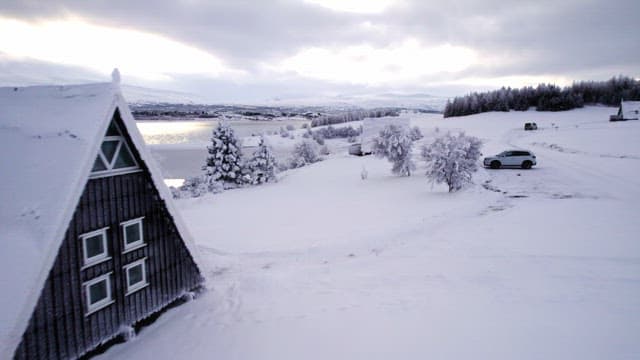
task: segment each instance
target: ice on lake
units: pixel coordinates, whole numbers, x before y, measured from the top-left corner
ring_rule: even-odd
[[[211,133],[220,120],[212,119],[210,120],[183,120],[167,121],[163,120],[145,121],[137,121],[137,125],[152,154],[158,163],[165,179],[182,179],[200,174],[207,155],[206,147],[210,142]],[[258,121],[246,119],[235,119],[227,121],[234,129],[237,137],[242,138],[263,133],[277,132],[291,124],[296,129],[300,129],[304,125],[311,122],[304,118],[282,118],[268,121]]]

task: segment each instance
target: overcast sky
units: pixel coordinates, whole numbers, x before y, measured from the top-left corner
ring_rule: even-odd
[[[0,85],[17,85],[106,81],[112,69],[118,67],[126,84],[196,93],[211,101],[252,102],[275,98],[289,98],[371,93],[428,93],[445,96],[462,94],[468,91],[551,82],[565,86],[575,80],[603,80],[619,74],[640,78],[640,0],[541,0],[534,1],[416,0],[182,0],[162,1],[140,0],[41,0],[1,0],[0,5]]]

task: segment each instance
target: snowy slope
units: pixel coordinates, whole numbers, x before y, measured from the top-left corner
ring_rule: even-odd
[[[169,312],[130,343],[111,348],[102,358],[170,359],[178,358],[263,359],[543,359],[631,359],[640,357],[640,252],[638,212],[640,197],[640,122],[608,123],[609,108],[588,108],[561,113],[491,113],[448,119],[430,115],[414,116],[412,120],[430,138],[435,131],[461,130],[484,139],[486,156],[514,146],[531,149],[538,155],[538,166],[531,170],[480,170],[475,177],[476,185],[456,194],[449,194],[443,186],[431,188],[423,176],[400,178],[390,175],[390,165],[383,160],[335,155],[332,159],[286,173],[278,184],[226,192],[212,197],[184,200],[177,203],[208,262],[208,291],[199,299]],[[537,121],[540,131],[522,131],[523,123]],[[369,172],[368,180],[359,179],[363,165]]]

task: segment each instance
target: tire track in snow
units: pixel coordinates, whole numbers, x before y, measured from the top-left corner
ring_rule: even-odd
[[[575,180],[571,181],[565,181],[568,191],[571,192],[576,190],[573,186],[582,182],[581,180],[585,177],[600,179],[599,183],[603,184],[603,188],[615,189],[616,196],[621,192],[638,194],[640,190],[640,182],[627,177],[617,175],[612,171],[608,171],[599,169],[593,160],[582,154],[582,152],[574,153],[566,153],[550,150],[552,149],[540,149],[540,152],[545,155],[543,167],[548,168],[555,168],[559,170],[559,175],[562,175],[563,169],[569,170],[569,176]],[[503,135],[503,142],[511,147],[522,148],[526,148],[526,146],[522,146],[523,139],[529,137],[529,134],[520,133],[513,129]],[[605,190],[604,195],[612,196],[611,190]],[[584,190],[595,190],[593,189],[581,189]],[[576,158],[581,160],[574,160]]]

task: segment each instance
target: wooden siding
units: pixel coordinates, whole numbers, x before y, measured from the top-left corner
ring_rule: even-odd
[[[203,281],[199,271],[178,232],[146,169],[139,172],[89,180],[80,199],[57,256],[22,339],[14,355],[15,359],[59,359],[76,358],[118,335],[124,326],[130,326],[167,306],[186,292],[197,287]],[[79,235],[107,226],[108,246],[111,259],[85,268],[83,262],[83,248]],[[111,286],[114,303],[88,315],[84,282],[112,271]],[[145,247],[123,253],[124,243],[121,222],[143,216]],[[148,286],[126,296],[126,276],[123,266],[145,257]]]

